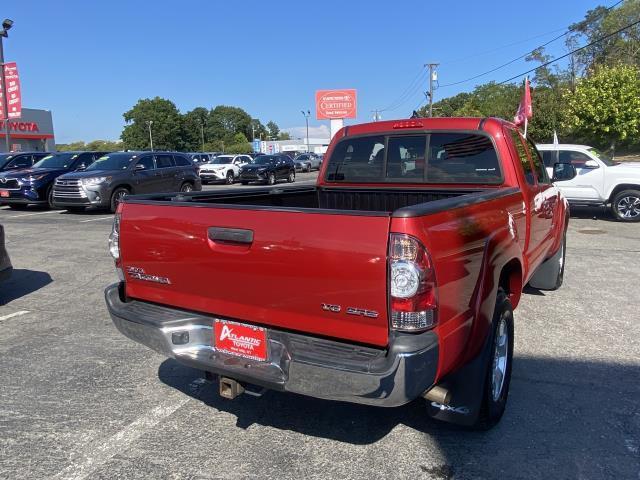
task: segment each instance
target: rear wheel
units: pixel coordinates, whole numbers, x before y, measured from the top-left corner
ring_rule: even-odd
[[[247,185],[250,183],[246,181],[242,181],[241,184],[246,186]]]
[[[54,188],[50,187],[47,192],[47,206],[52,209],[53,207],[54,209],[53,198],[53,189]]]
[[[226,176],[225,182],[227,185],[231,185],[234,183],[234,179],[235,179],[233,171],[229,171]]]
[[[513,310],[510,302],[505,292],[500,288],[497,297],[492,326],[492,346],[483,393],[483,401],[477,422],[473,427],[480,430],[488,430],[498,423],[505,411],[509,390],[512,366],[514,333],[513,322]]]
[[[636,222],[640,221],[640,191],[636,190],[624,190],[624,191],[617,193],[612,202],[612,210],[614,215],[618,220],[628,222]]]
[[[274,185],[276,182],[275,174],[272,172],[268,174],[267,183],[269,185]]]
[[[288,183],[293,183],[295,180],[295,171],[291,170],[289,174],[287,180]]]
[[[113,193],[111,197],[110,208],[111,213],[115,213],[120,202],[129,192],[126,188],[120,187],[122,188],[117,188]]]
[[[194,191],[193,190],[193,185],[190,183],[186,182],[181,187],[179,191],[185,193]]]

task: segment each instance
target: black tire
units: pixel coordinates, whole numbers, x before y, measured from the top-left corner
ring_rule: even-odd
[[[202,185],[207,185],[208,183],[209,182],[203,179],[201,181]]]
[[[115,189],[112,194],[110,204],[110,209],[111,213],[115,213],[117,209],[119,201],[125,196],[130,192],[126,189],[127,188],[122,187]]]
[[[307,167],[305,171],[308,173],[312,172],[311,171],[311,165],[309,165],[311,164],[307,165]]]
[[[274,173],[272,172],[271,171],[268,175],[267,182],[268,185],[274,185],[276,182],[276,178]]]
[[[47,206],[50,210],[51,209],[55,208],[53,202],[53,189],[51,185],[47,191]]]
[[[180,188],[180,192],[185,193],[192,192],[194,189],[192,184],[188,182],[186,182],[182,184]]]
[[[566,260],[566,231],[563,235],[561,246],[562,252],[560,256],[559,261],[561,262],[560,267],[554,288],[551,290],[556,290],[562,287],[565,268]]]
[[[640,222],[640,190],[624,190],[615,195],[612,202],[611,207],[613,214],[618,221],[631,222]]]
[[[249,184],[249,182],[245,181],[241,181],[241,184],[245,186]]]
[[[505,410],[508,397],[512,368],[514,331],[513,324],[513,308],[505,292],[500,288],[497,297],[493,319],[491,337],[491,353],[488,358],[489,363],[483,391],[483,401],[477,421],[473,428],[479,430],[488,430],[499,422]],[[494,373],[499,363],[497,358],[504,358],[505,362],[503,374],[500,381]],[[506,334],[506,338],[502,335]]]
[[[295,171],[291,170],[287,178],[287,182],[289,183],[293,183],[295,180]]]
[[[226,176],[225,183],[228,185],[233,185],[235,180],[235,177],[233,171],[229,171]]]
[[[23,210],[27,209],[28,205],[26,204],[8,204],[9,208],[15,210]]]

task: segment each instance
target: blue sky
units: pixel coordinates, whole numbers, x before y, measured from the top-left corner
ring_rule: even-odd
[[[316,89],[351,88],[358,89],[358,122],[371,121],[371,110],[389,107],[407,90],[406,100],[394,110],[382,112],[383,119],[406,117],[424,98],[415,81],[424,62],[440,62],[439,79],[441,86],[480,73],[520,55],[561,33],[560,29],[583,18],[586,11],[601,3],[588,0],[520,2],[497,0],[491,2],[369,1],[280,2],[195,0],[171,1],[27,1],[3,2],[0,16],[14,19],[15,24],[4,44],[6,61],[17,61],[21,77],[24,107],[52,109],[58,144],[77,140],[118,139],[123,125],[122,114],[140,99],[157,96],[170,98],[183,113],[197,106],[211,107],[220,104],[239,106],[262,121],[274,120],[283,129],[291,128],[299,135],[305,122],[300,110],[312,109],[312,133],[326,129],[329,123],[315,120],[314,93]],[[436,90],[435,100],[472,89],[476,83],[492,80],[502,81],[533,66],[521,61],[472,82]],[[547,48],[552,55],[567,53],[561,40]]]

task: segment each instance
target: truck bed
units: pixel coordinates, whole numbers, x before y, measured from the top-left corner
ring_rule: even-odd
[[[228,208],[232,205],[244,208],[248,206],[257,209],[313,209],[326,213],[348,212],[352,214],[371,214],[376,215],[396,213],[402,216],[407,216],[408,212],[396,212],[402,209],[431,202],[456,199],[462,196],[478,197],[478,201],[487,199],[485,195],[472,195],[477,194],[499,192],[503,194],[504,190],[490,189],[467,189],[463,188],[433,189],[402,187],[369,188],[349,187],[338,187],[332,188],[312,186],[294,187],[267,187],[260,189],[230,189],[213,192],[201,192],[186,194],[164,194],[140,195],[128,198],[128,203],[161,203],[166,202],[174,205],[182,203],[215,206],[219,205]],[[447,209],[459,202],[446,202]],[[464,199],[473,202],[474,198]],[[444,208],[446,203],[440,202]]]

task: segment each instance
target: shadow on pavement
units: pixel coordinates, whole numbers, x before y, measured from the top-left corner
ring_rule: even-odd
[[[22,269],[14,269],[10,278],[0,285],[0,305],[4,305],[14,300],[18,299],[35,291],[49,284],[53,281],[50,275],[45,272]]]
[[[617,222],[609,208],[601,207],[593,207],[571,206],[570,209],[570,217],[573,218],[600,220],[611,222]]]
[[[640,469],[640,419],[639,388],[640,366],[549,358],[520,357],[515,359],[509,404],[501,423],[489,432],[477,432],[438,422],[427,417],[422,400],[398,408],[386,409],[319,400],[298,395],[269,391],[261,399],[244,395],[232,401],[217,396],[217,383],[207,385],[195,394],[189,387],[189,383],[203,375],[200,371],[183,366],[171,359],[161,363],[158,374],[161,381],[211,407],[235,416],[237,427],[243,429],[255,424],[358,445],[372,444],[386,436],[397,426],[404,425],[423,433],[427,442],[437,444],[447,461],[436,468],[420,465],[421,470],[432,478],[636,478]],[[398,445],[398,449],[421,449],[421,444]]]

